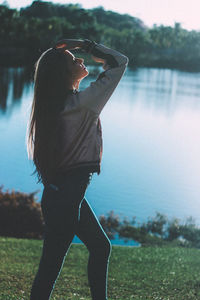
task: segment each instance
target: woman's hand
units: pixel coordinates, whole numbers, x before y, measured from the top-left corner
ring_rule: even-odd
[[[105,63],[105,59],[96,57],[93,55],[92,54],[92,58],[95,62],[100,63]]]
[[[54,47],[60,49],[60,48],[66,50],[76,49],[81,48],[84,46],[84,42],[83,40],[73,39],[64,39],[62,40],[61,40],[55,43]]]

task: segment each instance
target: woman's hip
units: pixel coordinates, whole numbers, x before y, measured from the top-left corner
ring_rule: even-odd
[[[85,193],[88,185],[88,176],[83,176],[71,177],[67,176],[69,177],[62,178],[62,180],[51,183],[44,186],[41,202],[41,207],[44,221],[46,226],[59,229],[60,228],[73,225],[77,222],[79,215],[79,209],[84,198]]]

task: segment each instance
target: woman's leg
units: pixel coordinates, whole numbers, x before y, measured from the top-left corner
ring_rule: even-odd
[[[55,284],[61,270],[67,252],[74,237],[78,222],[80,204],[83,199],[85,191],[87,185],[77,180],[69,180],[65,187],[57,191],[50,187],[44,189],[41,204],[45,225],[45,230],[42,254],[38,270],[32,286],[30,300],[49,300]]]
[[[83,242],[89,250],[88,271],[88,279],[93,300],[107,300],[107,275],[109,259],[111,251],[111,244],[107,236],[104,231],[91,207],[85,198],[84,198],[81,204],[80,214],[80,218],[77,226],[76,234]]]
[[[54,288],[55,284],[63,265],[65,258],[65,256],[69,248],[73,238],[73,233],[66,238],[60,237],[51,233],[46,233],[44,238],[42,254],[40,261],[38,270],[36,275],[32,286],[30,300],[49,300]]]

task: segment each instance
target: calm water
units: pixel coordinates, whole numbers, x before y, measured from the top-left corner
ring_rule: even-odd
[[[156,211],[166,214],[170,217],[177,217],[182,220],[192,215],[200,226],[200,73],[189,73],[163,69],[150,69],[142,68],[135,71],[128,69],[120,84],[102,112],[101,116],[104,139],[104,149],[101,176],[94,175],[86,196],[97,215],[105,214],[112,210],[123,218],[135,216],[138,222],[145,221],[150,216],[154,216]],[[27,158],[25,140],[26,126],[29,115],[33,92],[33,86],[27,75],[28,71],[19,68],[0,70],[1,79],[0,88],[0,130],[1,136],[0,159],[0,184],[3,184],[5,189],[13,189],[25,192],[30,192],[38,190],[38,201],[40,201],[42,186],[37,184],[35,178],[29,175],[33,172],[33,165]],[[95,78],[88,77],[82,82],[81,89],[87,86]]]

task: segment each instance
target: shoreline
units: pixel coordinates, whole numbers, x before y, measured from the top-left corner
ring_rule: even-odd
[[[20,67],[25,68],[33,68],[35,63],[40,56],[42,52],[39,50],[34,49],[32,52],[30,49],[18,47],[2,47],[0,50],[0,68],[16,68]],[[150,68],[167,69],[180,71],[192,73],[196,73],[200,72],[200,66],[198,61],[190,63],[185,64],[181,61],[175,62],[168,60],[170,59],[152,58],[154,59],[148,58],[139,59],[137,63],[135,64],[130,61],[128,66],[130,69],[145,68]],[[100,66],[90,58],[87,54],[80,52],[72,51],[74,54],[82,57],[88,66]]]

